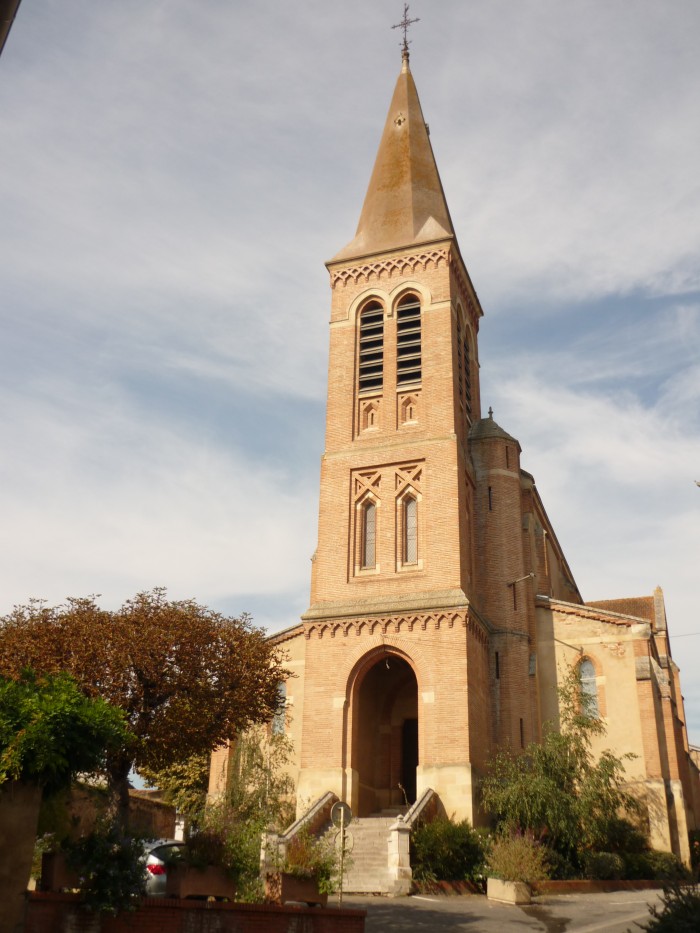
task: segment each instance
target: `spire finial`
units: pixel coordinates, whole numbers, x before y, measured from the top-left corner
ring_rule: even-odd
[[[493,419],[493,410],[491,406],[490,405],[488,412],[489,418],[492,419]]]
[[[408,19],[409,4],[404,2],[404,10],[402,22],[401,21],[390,28],[402,28],[404,34],[402,46],[402,59],[405,69],[408,65],[409,55],[409,47],[410,43],[407,37],[408,29],[411,24],[418,22],[420,18]]]

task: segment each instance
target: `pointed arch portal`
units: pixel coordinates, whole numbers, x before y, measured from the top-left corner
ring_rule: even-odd
[[[418,722],[418,687],[415,673],[409,663],[398,655],[386,651],[379,654],[358,677],[353,692],[353,705],[351,752],[351,765],[357,776],[358,786],[358,798],[355,805],[359,816],[366,816],[382,809],[416,802],[416,771],[419,763]]]

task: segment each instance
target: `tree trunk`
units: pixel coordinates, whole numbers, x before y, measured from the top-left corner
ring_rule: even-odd
[[[26,893],[30,877],[42,795],[41,788],[36,784],[13,781],[0,785],[0,933],[23,933]]]
[[[115,817],[124,834],[128,832],[129,820],[129,777],[131,763],[119,760],[108,763],[108,783],[113,796],[113,805],[115,809]]]

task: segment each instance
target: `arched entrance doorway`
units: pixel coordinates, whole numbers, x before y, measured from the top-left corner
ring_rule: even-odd
[[[352,767],[356,773],[358,783],[357,814],[364,817],[381,809],[416,802],[416,771],[419,762],[418,723],[418,693],[416,677],[410,665],[399,655],[383,652],[373,664],[370,660],[364,672],[359,675],[353,694]]]

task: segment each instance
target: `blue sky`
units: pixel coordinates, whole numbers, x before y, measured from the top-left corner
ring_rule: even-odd
[[[307,606],[311,555],[315,546],[319,459],[322,452],[330,295],[324,263],[353,237],[400,61],[397,30],[403,5],[385,0],[274,2],[270,0],[123,0],[109,5],[80,0],[23,2],[0,63],[0,425],[4,442],[0,466],[0,612],[35,595],[53,601],[98,592],[107,607],[156,584],[234,614],[246,609],[271,630],[293,624]],[[662,585],[685,693],[691,738],[700,745],[700,634],[696,595],[700,538],[700,307],[700,56],[700,5],[696,1],[598,0],[414,0],[411,62],[463,256],[485,309],[480,338],[482,397],[502,427],[518,438],[585,600],[647,594]]]

